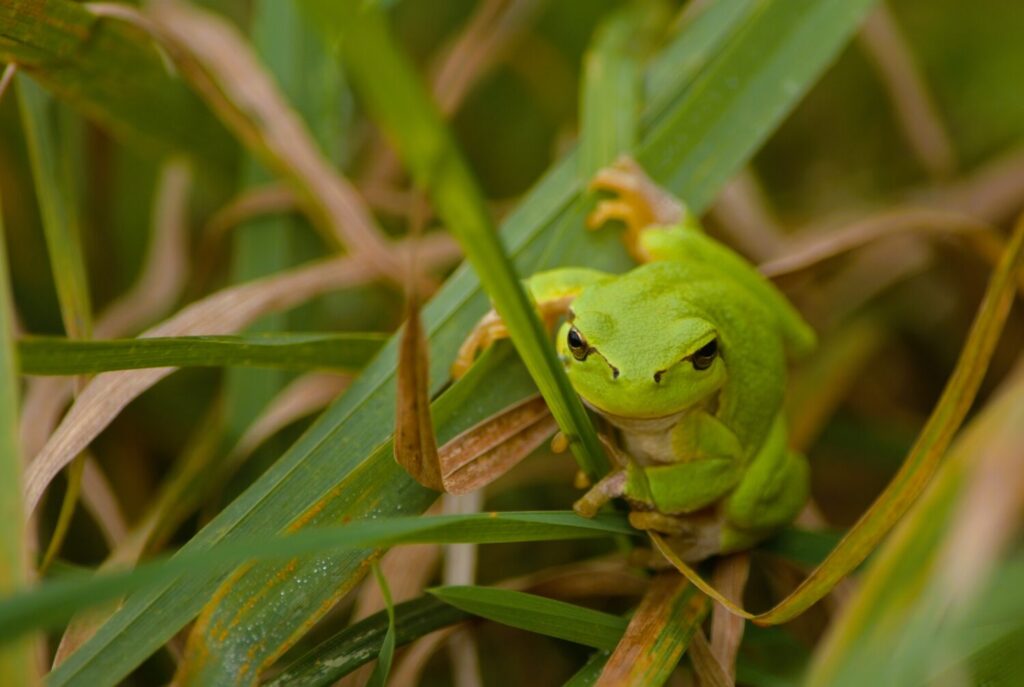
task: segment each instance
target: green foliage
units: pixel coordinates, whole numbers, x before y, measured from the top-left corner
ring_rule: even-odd
[[[701,629],[715,643],[709,597],[679,579],[641,573],[647,545],[620,513],[586,521],[568,512],[576,467],[593,481],[609,467],[591,415],[572,390],[519,279],[554,266],[630,269],[615,227],[585,232],[593,173],[626,153],[704,219],[712,234],[759,259],[784,260],[819,248],[827,257],[777,281],[821,334],[821,352],[795,372],[787,407],[796,444],[811,458],[815,509],[754,551],[744,607],[770,608],[803,581],[794,615],[857,567],[863,583],[778,628],[747,626],[733,667],[742,685],[962,682],[1013,685],[1020,678],[1021,557],[1018,375],[1010,373],[1024,335],[1010,303],[1024,223],[1009,242],[1012,216],[1022,208],[1019,155],[997,161],[1024,141],[1016,66],[1024,64],[1016,14],[996,0],[889,3],[890,34],[855,37],[872,0],[637,0],[422,3],[249,0],[179,0],[179,4],[12,0],[0,4],[0,60],[18,69],[0,108],[0,181],[6,234],[0,257],[0,673],[30,684],[37,657],[30,638],[43,629],[62,644],[47,684],[327,685],[358,669],[376,685],[411,668],[398,649],[456,624],[471,630],[483,684],[553,684],[662,683],[701,664],[680,659]],[[540,447],[482,494],[488,514],[423,517],[438,495],[413,481],[393,459],[398,340],[407,285],[418,289],[429,350],[428,395],[438,443],[465,447],[461,435],[504,410],[541,392],[577,462]],[[90,459],[49,489],[33,517],[44,553],[29,553],[20,492],[22,460],[41,450],[69,401],[78,407],[62,423],[88,423],[124,398],[73,392],[92,376],[128,382],[163,367],[190,368],[157,385],[91,434]],[[285,293],[270,294],[253,327],[219,336],[123,338],[220,289],[308,267],[335,290],[297,304]],[[456,382],[448,374],[459,346],[490,305],[502,316],[513,344],[496,343]],[[175,278],[171,255],[136,273],[145,227],[170,222],[190,238]],[[437,544],[478,543],[475,585],[437,586]],[[150,188],[164,165],[184,159],[193,166],[195,188],[169,202]],[[946,180],[930,177],[922,131],[966,163]],[[456,680],[471,656],[454,644],[455,659],[424,662],[424,685]],[[963,339],[998,255],[1005,256],[970,337]],[[132,326],[108,334],[106,316],[137,307]],[[350,254],[344,274],[323,271],[344,245]],[[354,379],[339,398],[337,380],[310,371],[343,372]],[[936,232],[969,250],[934,249]],[[188,627],[172,662],[160,652]],[[361,621],[377,584],[385,599]],[[74,453],[52,438],[43,454]],[[864,512],[867,529],[843,538]],[[467,262],[451,270],[456,241]],[[712,561],[699,574],[716,580]]]

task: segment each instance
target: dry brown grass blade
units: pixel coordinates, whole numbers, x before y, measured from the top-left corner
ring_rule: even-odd
[[[925,82],[916,65],[910,49],[886,3],[880,1],[866,19],[858,36],[859,41],[869,59],[873,63],[891,101],[899,124],[911,148],[925,169],[934,177],[946,177],[956,168],[956,156],[953,146]]]
[[[542,5],[539,0],[487,0],[478,4],[477,9],[453,41],[441,49],[430,70],[432,95],[440,110],[447,117],[456,112],[466,96],[480,79],[492,69],[504,53],[511,49]],[[392,211],[400,213],[414,200],[413,195],[404,195],[391,189],[401,169],[398,159],[383,137],[379,136],[366,166],[364,195],[387,203]]]
[[[698,684],[702,687],[731,687],[736,683],[728,674],[719,657],[714,652],[702,630],[698,629],[691,640],[688,650],[688,655],[696,675]]]
[[[264,314],[294,307],[319,294],[360,284],[380,276],[376,266],[353,256],[320,261],[272,276],[223,290],[190,305],[171,318],[145,332],[143,337],[226,334],[239,331]],[[57,473],[95,438],[131,400],[172,372],[174,367],[121,372],[111,372],[98,375],[88,384],[41,451],[28,467],[25,484],[26,506],[31,513],[48,484]],[[420,260],[426,265],[448,264],[459,255],[458,248],[448,236],[439,234],[425,237],[418,242]],[[398,243],[395,249],[400,253],[409,249],[410,243]]]
[[[660,684],[659,676],[666,677],[674,668],[685,651],[693,631],[697,630],[710,605],[706,597],[695,592],[685,578],[673,572],[664,572],[653,578],[643,599],[630,620],[625,633],[608,660],[594,687],[642,687],[653,682]]]
[[[725,673],[725,676],[730,684],[735,681],[736,667],[736,659],[745,628],[745,620],[732,614],[720,604],[716,603],[712,610],[710,650]],[[722,558],[717,562],[713,575],[713,582],[723,595],[736,603],[741,603],[750,568],[750,556],[747,551]]]
[[[756,262],[766,261],[782,253],[788,240],[769,206],[769,202],[752,170],[747,166],[725,185],[709,212],[713,220],[721,227],[727,241],[742,253]]]
[[[399,348],[397,370],[397,396],[396,419],[393,447],[394,457],[407,473],[423,486],[439,491],[445,491],[430,407],[428,374],[429,370],[428,346],[419,313],[418,305],[413,296],[409,302],[406,321]]]
[[[234,460],[243,460],[255,451],[265,441],[285,427],[301,418],[309,415],[326,406],[343,392],[351,382],[351,376],[345,375],[314,372],[299,376],[282,389],[245,431],[231,453]]]
[[[877,214],[828,232],[800,232],[805,238],[798,240],[782,256],[761,264],[758,269],[768,277],[776,277],[803,270],[829,259],[895,236],[911,234],[945,237],[956,236],[967,236],[986,242],[978,247],[986,259],[991,259],[990,241],[999,241],[989,225],[977,219],[960,213],[942,210],[921,208],[899,208]]]
[[[485,0],[478,8],[456,40],[442,50],[433,70],[433,92],[439,108],[447,117],[452,115],[475,84],[501,59],[502,55],[510,49],[521,32],[536,15],[542,4],[539,0]]]
[[[501,477],[554,434],[558,427],[540,395],[523,401],[485,420],[450,440],[438,451],[445,490],[454,494],[466,493],[482,487]]]
[[[116,494],[95,458],[86,453],[82,475],[81,498],[83,506],[89,511],[104,537],[111,551],[124,539],[128,531],[128,526],[120,507]]]
[[[227,22],[210,13],[174,0],[162,0],[151,4],[149,14],[137,16],[136,24],[149,31],[166,50],[179,72],[208,103],[232,132],[265,163],[288,180],[303,199],[314,223],[334,242],[343,245],[376,266],[378,276],[394,280],[400,280],[401,266],[356,190],[336,172],[317,147],[301,119],[290,107],[241,34]],[[127,19],[122,9],[112,16]]]
[[[187,277],[187,206],[191,185],[191,173],[185,162],[174,160],[164,165],[158,180],[152,220],[153,230],[139,278],[129,290],[113,302],[95,322],[94,335],[98,338],[117,338],[134,333],[165,314],[179,298]],[[71,399],[74,388],[73,380],[59,377],[31,378],[26,391],[20,428],[20,437],[26,456],[37,456],[59,422],[60,416]]]

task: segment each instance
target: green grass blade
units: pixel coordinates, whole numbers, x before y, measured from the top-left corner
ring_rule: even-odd
[[[388,620],[387,628],[379,650],[377,662],[367,684],[371,687],[385,687],[389,675],[394,654],[396,641],[395,610],[389,587],[385,578],[381,572],[379,565],[375,562],[373,568],[374,574],[380,587],[386,607],[386,613]]]
[[[186,545],[188,551],[203,551],[219,542],[282,529],[423,511],[435,498],[404,475],[388,452],[380,449],[393,427],[395,346],[394,338],[346,393],[265,474]],[[753,154],[763,132],[758,127],[716,131],[717,140],[692,139],[689,132],[713,129],[698,102],[714,103],[716,115],[732,120],[749,115],[748,95],[729,80],[705,79],[703,72],[685,91],[663,96],[672,104],[660,120],[658,137],[643,129],[638,150],[639,159],[657,159],[656,182],[672,181],[671,190],[689,199],[691,183],[706,198]],[[221,576],[186,574],[153,590],[132,596],[99,632],[50,676],[52,685],[116,683],[197,614],[221,581]],[[550,170],[505,221],[500,233],[521,274],[568,263],[614,270],[628,265],[614,232],[584,232],[577,155],[571,153]],[[216,660],[243,660],[252,649],[259,663],[277,655],[319,612],[346,591],[367,571],[364,562],[369,550],[345,554],[299,561],[291,574],[282,577],[279,566],[259,566],[233,579],[231,589],[224,589],[224,618],[232,617],[225,602],[241,602],[273,584],[274,601],[239,619],[239,637],[256,625],[272,634],[257,647],[240,641],[213,647]],[[765,4],[787,21],[764,26],[763,31],[795,38],[795,53],[787,42],[774,48],[801,62],[800,76],[810,81],[830,62],[857,22],[847,3],[836,0],[814,3],[778,0]],[[486,308],[486,299],[470,269],[460,268],[424,309],[424,323],[430,337],[432,390],[440,390],[460,341]],[[754,16],[743,17],[707,63],[721,79],[731,78],[731,70],[752,63],[759,75],[756,85],[772,105],[772,113],[792,107],[807,83],[792,80],[792,72],[780,69],[774,54],[763,52],[764,41]],[[453,405],[488,414],[468,418],[462,429],[536,392],[522,368],[498,354],[491,366],[483,360],[448,393]],[[723,152],[710,179],[693,162],[706,145],[720,145]],[[445,410],[444,396],[432,408],[441,442],[459,430]],[[666,138],[670,121],[679,144]],[[824,20],[831,31],[815,32]],[[657,58],[650,69],[665,68]],[[329,578],[317,573],[329,568]],[[686,31],[677,40],[688,40]]]
[[[9,640],[37,628],[52,628],[81,610],[173,578],[185,572],[221,575],[246,561],[292,558],[320,554],[329,551],[375,548],[408,543],[505,543],[607,537],[634,532],[622,518],[613,514],[589,520],[566,511],[543,511],[475,514],[366,520],[346,526],[310,528],[297,533],[278,537],[254,537],[223,544],[204,551],[184,551],[171,558],[143,564],[130,571],[100,573],[90,576],[62,577],[0,599],[0,640]]]
[[[466,612],[513,627],[607,651],[615,646],[626,629],[627,621],[622,617],[564,602],[514,590],[477,586],[449,586],[427,590],[433,595],[445,602]]]
[[[376,657],[389,626],[387,611],[381,611],[347,628],[315,647],[292,663],[278,676],[268,683],[267,687],[320,687],[333,684],[342,677]],[[430,596],[425,596],[395,606],[395,646],[402,646],[436,630],[469,619],[469,614]]]
[[[43,375],[71,375],[96,373],[105,371],[165,367],[260,367],[299,370],[320,369],[357,370],[376,355],[386,340],[384,335],[355,333],[325,334],[281,333],[238,336],[207,336],[161,337],[115,340],[76,341],[62,338],[34,337],[17,341],[22,374]]]
[[[719,0],[706,6],[684,31],[685,40],[675,40],[666,47],[660,59],[653,64],[646,77],[646,98],[647,110],[644,118],[647,123],[656,122],[685,90],[708,61],[732,34],[738,24],[748,15],[755,4],[755,0]]]
[[[220,169],[225,167],[230,158],[226,133],[190,90],[169,72],[152,42],[137,29],[115,20],[97,18],[83,4],[67,0],[13,0],[0,3],[0,62],[12,62],[56,96],[127,141],[157,154],[166,154],[183,151]]]
[[[611,654],[610,650],[593,653],[585,664],[564,684],[564,687],[590,687],[596,683],[600,676]]]
[[[638,121],[642,110],[641,91],[641,56],[645,52],[644,47],[652,43],[652,26],[658,18],[664,19],[665,7],[655,4],[641,4],[627,7],[616,12],[598,28],[594,39],[584,59],[584,73],[580,96],[580,178],[584,184],[602,167],[609,164],[622,154],[633,151],[638,133]]]
[[[572,449],[582,470],[594,480],[606,472],[609,465],[582,403],[573,390],[513,266],[500,243],[477,184],[429,94],[419,80],[408,58],[402,54],[387,26],[383,12],[366,3],[337,3],[326,0],[304,0],[303,5],[316,17],[328,40],[337,40],[352,79],[368,110],[392,139],[419,186],[426,189],[448,230],[457,238],[483,286],[508,329],[511,338],[565,436],[570,439]]]
[[[731,36],[686,90],[684,98],[658,121],[637,159],[652,177],[678,193],[692,212],[699,214],[707,207],[725,182],[776,127],[793,105],[814,82],[837,55],[875,0],[779,0],[759,2],[745,18],[737,35]]]
[[[18,410],[17,366],[12,335],[13,314],[10,307],[12,296],[10,291],[2,208],[0,208],[0,594],[6,595],[26,584],[28,570],[26,528],[21,495],[21,459],[18,443]],[[0,675],[12,684],[33,684],[35,679],[33,646],[28,639],[0,646]]]
[[[65,127],[59,125],[56,104],[46,92],[29,78],[19,74],[16,78],[22,120],[48,252],[66,334],[75,339],[89,338],[91,334],[91,309],[85,261],[81,243],[77,197],[73,184],[72,161],[74,157]]]

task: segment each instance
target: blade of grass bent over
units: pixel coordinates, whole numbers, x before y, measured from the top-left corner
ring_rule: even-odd
[[[944,647],[936,635],[949,632],[949,627],[963,618],[964,585],[943,585],[956,566],[942,562],[943,553],[950,553],[951,531],[973,524],[961,517],[969,489],[988,473],[1001,485],[995,501],[1014,496],[1014,471],[1019,485],[1019,447],[1024,445],[1024,367],[1019,361],[1015,373],[958,437],[942,467],[925,494],[882,547],[866,570],[858,593],[843,610],[816,651],[808,679],[808,685],[863,684],[871,675],[886,675],[896,668],[912,670],[900,683],[927,683],[929,676],[919,672],[943,654],[952,658],[965,650]],[[878,646],[904,647],[915,641],[920,645],[925,637],[914,637],[910,631],[926,629],[914,624],[915,617],[926,614],[938,595],[942,600],[942,620],[928,623],[926,644],[931,645],[931,660],[922,655],[901,651],[899,660],[872,658],[873,666],[857,665]],[[970,557],[969,568],[985,564],[984,557],[956,546],[957,558]],[[976,540],[986,540],[994,528],[990,526],[972,536]],[[992,499],[986,499],[984,508],[987,513],[999,512]],[[945,626],[942,633],[935,632],[937,626]],[[1020,529],[1019,517],[1013,528]]]
[[[301,370],[319,369],[356,370],[373,357],[386,340],[386,335],[355,333],[325,334],[283,333],[239,336],[207,336],[153,337],[136,339],[77,341],[58,338],[36,337],[18,340],[18,353],[22,373],[30,375],[71,375],[123,370],[166,367],[209,367],[232,366],[278,368]]]
[[[941,396],[900,469],[886,488],[823,562],[810,573],[793,592],[768,611],[756,614],[746,611],[722,596],[671,551],[657,534],[651,533],[651,537],[660,552],[699,588],[734,613],[762,625],[778,624],[794,618],[823,597],[841,579],[867,558],[882,539],[908,510],[927,485],[974,401],[1003,328],[1015,295],[1015,272],[1024,250],[1024,216],[1018,222],[989,284],[953,372]]]
[[[857,23],[861,3],[844,0],[769,0],[754,14],[740,16],[701,73],[699,92],[686,82],[676,84],[678,91],[658,97],[668,108],[651,119],[661,132],[656,139],[644,125],[637,159],[659,158],[659,166],[652,176],[689,200],[693,212],[702,212],[711,194],[749,157],[765,132],[755,125],[762,109],[777,119],[797,101],[802,80],[812,81],[834,57]],[[393,423],[395,346],[393,340],[337,403],[252,486],[186,545],[187,551],[203,550],[220,541],[280,530],[399,512],[419,512],[434,499],[399,469],[388,451],[380,451]],[[366,550],[300,561],[283,579],[280,566],[260,566],[233,580],[223,593],[235,603],[247,604],[251,595],[272,586],[276,591],[241,616],[225,607],[225,618],[236,619],[238,631],[209,648],[211,660],[224,663],[223,681],[239,679],[237,668],[249,658],[265,666],[309,627],[339,595],[365,573]],[[551,169],[505,222],[501,235],[522,274],[571,263],[603,269],[621,269],[628,264],[613,232],[582,232],[585,210],[579,202],[578,158],[572,153]],[[99,633],[50,676],[51,683],[91,685],[119,680],[195,616],[222,576],[186,573],[148,592],[133,595]],[[431,337],[431,384],[440,389],[458,344],[487,307],[473,273],[462,267],[424,309],[424,322]],[[706,141],[686,135],[691,130],[707,132],[719,116],[738,124],[735,129],[715,131],[731,141],[713,167],[697,168],[687,163]],[[482,401],[506,388],[522,367],[506,364],[480,372],[487,392],[473,397]],[[757,71],[758,107],[752,108],[739,79],[751,68]],[[502,397],[488,415],[536,391],[524,385],[515,394]],[[766,10],[776,19],[763,27],[771,42],[754,30]],[[268,632],[256,642],[248,641],[250,628]],[[658,57],[649,71],[672,69]],[[750,53],[737,48],[740,35],[750,46]],[[768,58],[778,49],[786,54],[782,62]],[[341,494],[367,496],[354,502]],[[694,107],[697,98],[707,101],[706,107]],[[468,419],[468,427],[486,415]],[[330,568],[329,579],[317,571]],[[443,423],[435,405],[435,421]],[[667,137],[673,126],[678,136]],[[703,78],[710,69],[716,77]]]
[[[0,594],[7,595],[27,584],[28,578],[27,542],[26,538],[27,528],[21,498],[21,458],[17,441],[18,411],[17,366],[12,337],[11,295],[9,284],[6,249],[6,240],[0,207]],[[31,685],[36,683],[33,643],[27,639],[0,646],[0,675],[13,684]]]

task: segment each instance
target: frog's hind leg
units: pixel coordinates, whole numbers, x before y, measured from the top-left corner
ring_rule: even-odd
[[[588,228],[595,229],[612,220],[622,221],[627,228],[622,240],[631,254],[638,262],[649,262],[652,258],[644,249],[640,238],[647,228],[675,226],[689,219],[689,213],[681,202],[650,179],[641,167],[630,158],[623,156],[612,165],[599,171],[590,182],[590,189],[610,192],[616,197],[599,200],[594,210],[587,218]]]
[[[722,552],[736,551],[748,548],[782,526],[790,523],[805,505],[809,495],[809,467],[805,456],[786,447],[783,420],[781,414],[777,418],[767,441],[750,465],[743,479],[724,504],[724,520],[722,532]]]

